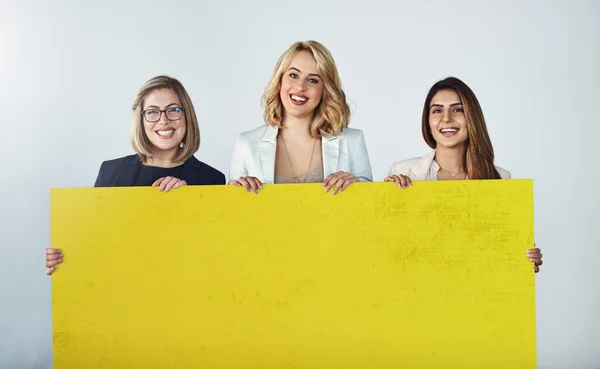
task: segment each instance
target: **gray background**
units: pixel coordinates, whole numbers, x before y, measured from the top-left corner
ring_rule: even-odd
[[[534,178],[536,243],[543,249],[545,263],[536,279],[539,368],[600,368],[600,283],[598,222],[600,205],[596,185],[599,179],[594,146],[598,142],[600,83],[600,3],[596,1],[442,1],[386,2],[358,0],[285,2],[200,1],[196,2],[158,1],[42,2],[1,0],[0,7],[0,155],[0,252],[0,368],[52,368],[51,279],[44,275],[43,254],[49,243],[49,188],[92,186],[101,161],[132,153],[129,143],[130,106],[140,86],[151,77],[163,73],[179,78],[187,88],[198,112],[203,142],[197,157],[227,173],[236,134],[263,124],[259,99],[279,55],[295,40],[317,39],[330,49],[338,64],[345,90],[355,109],[351,126],[364,130],[376,180],[382,180],[393,161],[424,155],[429,151],[420,135],[420,112],[427,90],[436,80],[454,74],[472,87],[482,104],[496,153],[497,164],[510,170],[515,178]]]

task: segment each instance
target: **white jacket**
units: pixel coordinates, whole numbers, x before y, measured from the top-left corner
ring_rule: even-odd
[[[266,125],[257,128],[239,135],[236,142],[231,162],[229,180],[235,180],[244,176],[253,176],[259,179],[262,183],[273,184],[275,172],[275,158],[277,143],[278,128]],[[339,171],[348,172],[359,178],[360,181],[372,181],[372,171],[362,130],[346,128],[339,136],[322,137],[322,152],[324,172],[324,177]]]
[[[397,175],[402,174],[409,177],[412,180],[427,180],[433,162],[435,157],[435,149],[427,155],[419,158],[416,158],[400,161],[393,164],[390,169],[388,175]],[[495,167],[502,179],[510,179],[511,175],[509,171],[495,165]]]

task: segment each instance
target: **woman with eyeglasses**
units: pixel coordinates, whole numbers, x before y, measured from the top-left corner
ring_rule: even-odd
[[[425,141],[433,150],[425,156],[401,161],[394,163],[384,181],[396,183],[398,187],[404,189],[411,186],[411,181],[434,180],[464,180],[511,179],[511,173],[495,165],[493,149],[481,107],[473,91],[462,81],[452,76],[434,84],[427,95],[422,112],[422,134]],[[526,255],[532,261],[535,272],[539,272],[539,268],[542,264],[542,254],[539,248],[528,249]]]
[[[350,112],[333,57],[325,47],[316,41],[295,42],[280,56],[262,98],[265,124],[250,131],[240,134],[234,149],[230,170],[230,184],[258,193],[264,184],[305,183],[322,183],[326,192],[330,191],[335,194],[346,189],[350,184],[360,181],[372,181],[372,173],[366,146],[362,131],[349,128]]]
[[[153,186],[165,192],[187,185],[222,185],[226,184],[224,174],[208,165],[196,159],[193,155],[199,149],[200,141],[199,127],[192,101],[181,83],[176,79],[165,76],[158,76],[151,79],[142,86],[133,104],[132,134],[131,141],[136,154],[103,162],[94,187],[139,186]],[[56,265],[62,262],[63,256],[61,249],[47,248],[46,253],[46,274],[51,275],[55,270]]]

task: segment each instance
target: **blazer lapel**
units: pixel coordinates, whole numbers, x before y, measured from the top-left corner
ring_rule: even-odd
[[[118,169],[118,174],[114,181],[116,186],[125,186],[127,187],[134,186],[140,169],[141,167],[141,163],[138,155],[133,155],[125,159],[123,163],[123,167]]]
[[[427,177],[432,163],[435,157],[435,149],[427,155],[420,158],[416,163],[411,170],[412,176],[408,176],[415,180],[425,180]]]
[[[326,178],[330,175],[338,171],[339,155],[339,147],[340,141],[337,136],[332,136],[328,137],[322,137],[322,150],[324,173],[324,178]]]
[[[279,128],[268,126],[265,132],[262,137],[259,145],[260,147],[261,164],[263,173],[263,178],[260,178],[263,183],[270,184],[274,184],[275,168],[275,162],[276,148],[277,144],[276,140]]]
[[[197,167],[199,162],[193,155],[184,163],[181,174],[181,179],[185,181],[189,184],[194,183],[200,183],[199,178],[201,174],[200,170]]]

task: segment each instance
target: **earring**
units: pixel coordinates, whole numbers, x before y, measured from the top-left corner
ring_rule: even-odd
[[[184,143],[182,140],[179,145],[180,148],[183,148],[184,147]]]

